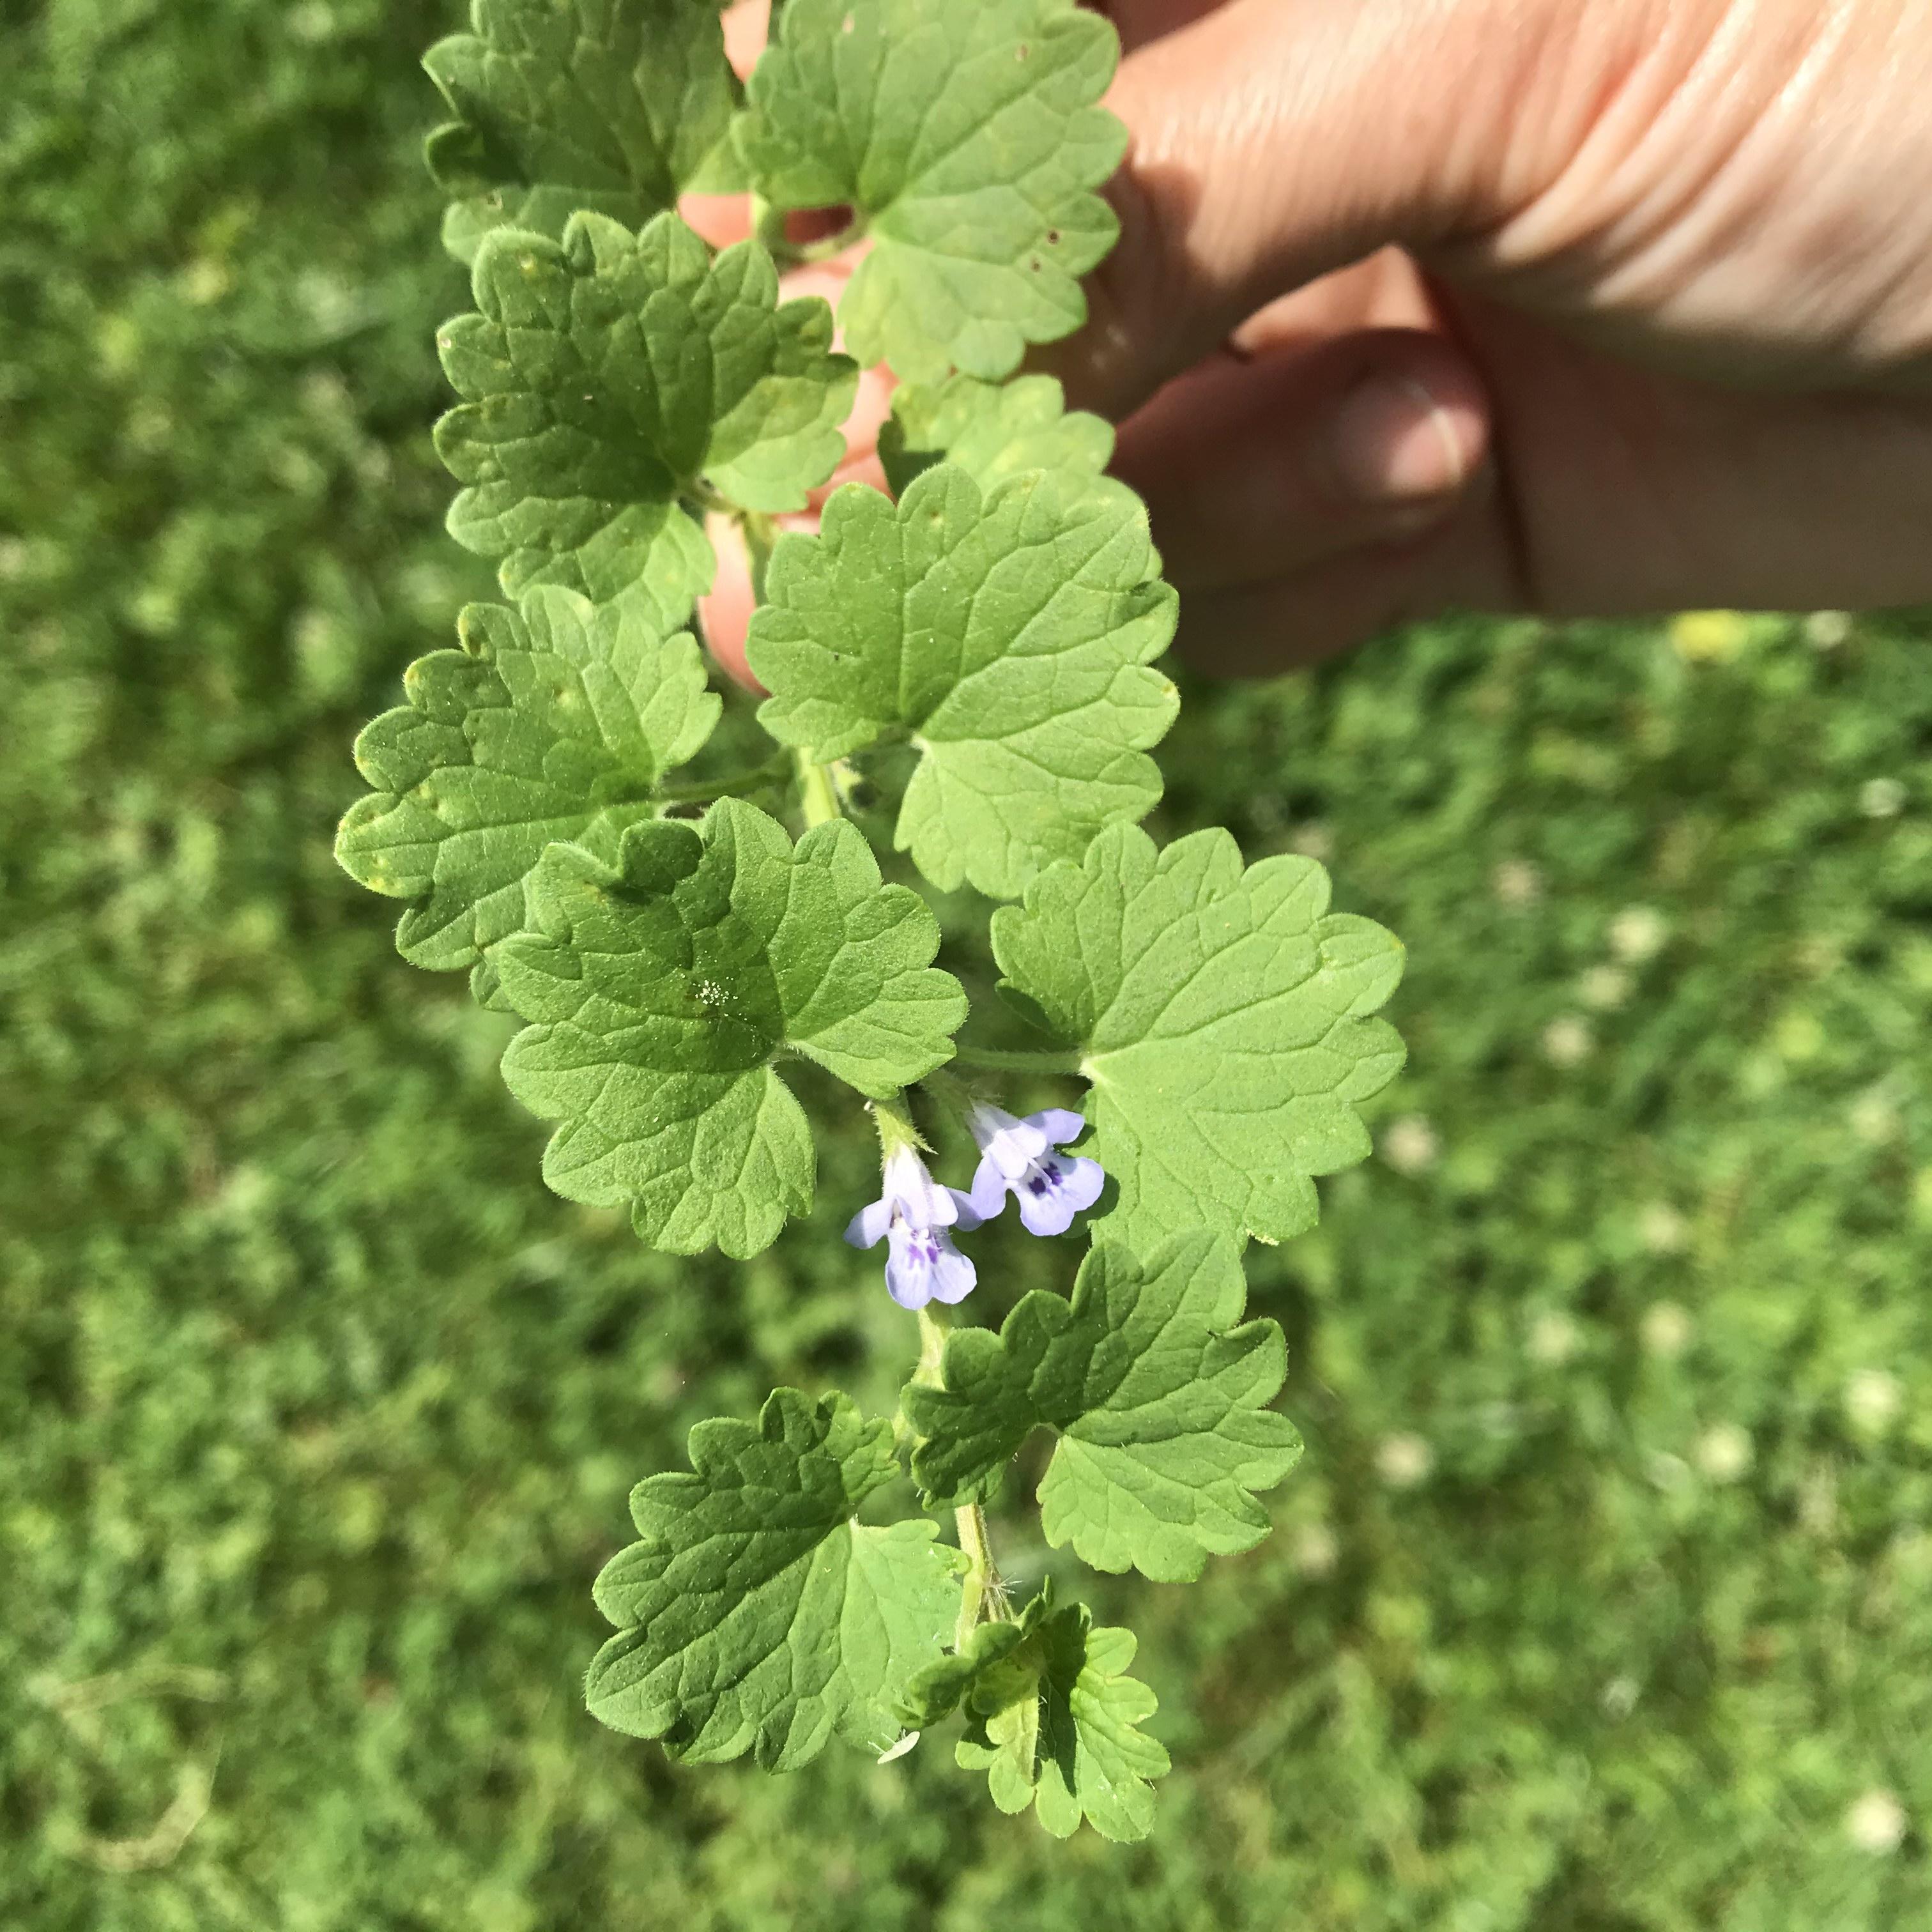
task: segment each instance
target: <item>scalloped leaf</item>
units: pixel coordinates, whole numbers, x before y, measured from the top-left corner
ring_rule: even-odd
[[[1095,1228],[1144,1254],[1172,1235],[1204,1226],[1236,1239],[1287,1240],[1315,1224],[1319,1208],[1313,1180],[1365,1158],[1370,1142],[1357,1108],[1391,1081],[1405,1057],[1400,1037],[1373,1014],[1396,988],[1405,959],[1400,941],[1366,918],[1328,914],[1329,878],[1312,859],[1276,856],[1247,868],[1226,830],[1203,830],[1161,850],[1136,827],[1104,832],[1081,862],[1054,866],[1028,888],[1024,907],[1002,907],[992,921],[994,950],[1020,1010],[1079,1051],[1090,1132],[1082,1146],[1119,1184],[1118,1204]]]
[[[702,0],[472,0],[472,31],[438,41],[422,62],[455,118],[428,136],[424,154],[437,184],[458,197],[444,224],[445,245],[468,264],[491,230],[506,225],[560,238],[571,214],[587,210],[637,228],[692,190],[724,192],[743,185],[729,130],[742,94],[726,56],[717,5]]]
[[[1253,1495],[1281,1481],[1300,1456],[1301,1438],[1288,1418],[1268,1408],[1286,1376],[1286,1346],[1277,1324],[1265,1319],[1239,1326],[1246,1287],[1232,1245],[1198,1231],[1166,1244],[1142,1265],[1124,1247],[1100,1241],[1082,1266],[1071,1300],[1040,1291],[1025,1296],[996,1334],[982,1328],[956,1331],[944,1351],[942,1386],[909,1385],[902,1398],[908,1419],[920,1438],[912,1469],[930,1502],[982,1499],[1034,1427],[1051,1426],[1059,1436],[1038,1494],[1045,1534],[1054,1547],[1069,1544],[1094,1568],[1117,1573],[1133,1567],[1156,1581],[1186,1581],[1198,1576],[1208,1556],[1246,1551],[1265,1537],[1271,1524]]]
[[[758,714],[769,730],[821,762],[908,735],[922,754],[900,809],[895,842],[942,890],[968,882],[992,896],[1015,897],[1044,866],[1080,854],[1104,826],[1143,817],[1160,796],[1160,773],[1147,753],[1172,725],[1179,702],[1172,682],[1148,667],[1172,638],[1178,600],[1159,572],[1139,501],[1118,485],[1098,496],[1040,472],[1014,478],[986,497],[963,470],[946,464],[917,478],[898,506],[862,485],[842,488],[826,502],[820,536],[782,538],[766,577],[767,603],[754,614],[747,652],[753,670],[772,694]]]
[[[1118,64],[1118,38],[1105,20],[1057,0],[790,0],[778,40],[766,50],[752,79],[737,142],[758,192],[782,208],[853,206],[874,243],[850,282],[839,313],[847,342],[863,364],[887,362],[904,380],[935,381],[953,368],[992,381],[1010,374],[1030,344],[1055,341],[1079,328],[1088,312],[1078,280],[1100,263],[1118,238],[1118,220],[1095,190],[1114,172],[1126,149],[1125,128],[1098,103]]]
[[[940,938],[932,911],[907,887],[886,885],[863,836],[844,820],[814,828],[794,846],[782,825],[748,804],[728,798],[712,808],[700,830],[670,820],[634,825],[623,835],[614,869],[576,846],[552,846],[527,880],[528,931],[503,941],[496,956],[505,997],[532,1025],[511,1043],[502,1065],[511,1091],[540,1117],[562,1122],[544,1156],[546,1180],[566,1198],[603,1207],[629,1204],[639,1235],[669,1252],[694,1253],[712,1244],[740,1258],[769,1246],[789,1214],[809,1208],[815,1168],[810,1127],[773,1062],[787,1052],[809,1058],[868,1097],[884,1098],[948,1060],[967,1003],[956,980],[931,965]]]
[[[782,303],[771,257],[754,243],[740,244],[717,256],[675,215],[660,215],[637,235],[599,215],[573,216],[560,243],[514,230],[491,235],[477,254],[472,280],[478,310],[446,325],[437,338],[445,370],[464,401],[437,424],[436,448],[463,488],[449,512],[448,529],[467,548],[496,559],[506,592],[555,582],[603,602],[629,596],[663,631],[679,628],[711,581],[716,558],[694,509],[700,496],[766,513],[800,509],[839,462],[858,373],[848,358],[831,352],[832,313],[817,297]]]
[[[430,970],[482,969],[491,950],[524,925],[525,877],[550,843],[572,841],[608,862],[627,826],[652,815],[660,778],[702,748],[719,717],[722,701],[708,689],[703,656],[689,634],[661,638],[631,606],[596,608],[575,594],[551,586],[531,592],[518,612],[492,605],[470,606],[458,620],[461,650],[436,651],[416,661],[404,676],[409,703],[373,719],[356,740],[357,766],[375,790],[351,808],[338,830],[335,856],[350,875],[374,891],[412,902],[399,924],[396,943],[404,958]]]
[[[1056,1838],[1071,1837],[1084,1819],[1107,1839],[1133,1843],[1150,1831],[1155,1800],[1150,1782],[1171,1768],[1167,1751],[1139,1727],[1158,1706],[1153,1692],[1127,1674],[1137,1640],[1124,1628],[1095,1629],[1086,1606],[1053,1609],[1051,1590],[1045,1588],[1017,1620],[1018,1639],[975,1640],[964,1654],[964,1670],[927,1668],[901,1701],[901,1712],[918,1703],[935,1708],[956,1689],[968,1724],[955,1754],[962,1768],[986,1770],[994,1803],[1010,1815],[1034,1806],[1042,1826]]]
[[[601,1648],[588,1673],[587,1704],[601,1721],[630,1736],[662,1740],[672,1756],[695,1762],[724,1762],[752,1750],[766,1769],[794,1769],[815,1759],[833,1736],[877,1752],[898,1735],[892,1707],[908,1680],[938,1656],[958,1604],[958,1552],[934,1541],[937,1526],[922,1518],[874,1528],[854,1520],[861,1504],[899,1474],[889,1423],[862,1420],[848,1396],[832,1394],[815,1405],[796,1390],[777,1390],[753,1424],[718,1418],[698,1424],[689,1436],[692,1471],[647,1478],[633,1490],[630,1505],[640,1539],[607,1564],[595,1586],[598,1606],[620,1631]]]
[[[878,448],[892,494],[902,496],[920,475],[943,460],[958,466],[986,494],[1010,478],[1038,470],[1052,472],[1076,494],[1119,488],[1100,481],[1114,452],[1114,431],[1102,418],[1087,412],[1066,411],[1062,385],[1047,375],[1027,375],[998,386],[958,374],[937,385],[901,385],[893,396],[892,416],[881,428]]]

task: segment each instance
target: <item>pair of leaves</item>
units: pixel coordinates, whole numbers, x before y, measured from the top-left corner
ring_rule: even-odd
[[[1156,1581],[1192,1580],[1209,1555],[1245,1551],[1262,1540],[1270,1526],[1252,1492],[1280,1483],[1300,1457],[1301,1443],[1292,1422],[1267,1408],[1286,1376],[1286,1348],[1279,1327],[1266,1319],[1238,1326],[1246,1298],[1242,1271],[1231,1244],[1200,1232],[1168,1242],[1142,1265],[1124,1249],[1102,1240],[1082,1266],[1071,1300],[1036,1291],[1019,1301],[998,1334],[982,1328],[956,1331],[944,1348],[941,1386],[910,1385],[902,1400],[919,1442],[913,1473],[932,1500],[982,1499],[1034,1428],[1051,1426],[1059,1436],[1038,1494],[1044,1532],[1052,1546],[1069,1544],[1093,1568],[1118,1573],[1132,1566]]]
[[[640,1540],[608,1562],[595,1586],[597,1605],[619,1630],[592,1663],[586,1691],[590,1709],[603,1722],[632,1736],[662,1740],[673,1756],[695,1762],[722,1762],[752,1750],[766,1768],[794,1769],[817,1756],[832,1735],[877,1752],[898,1735],[893,1706],[910,1679],[939,1656],[958,1603],[958,1553],[934,1541],[937,1526],[920,1519],[874,1528],[854,1520],[862,1503],[899,1474],[889,1423],[862,1420],[848,1397],[834,1394],[814,1406],[796,1390],[779,1389],[767,1400],[755,1426],[727,1419],[700,1422],[690,1433],[692,1471],[646,1478],[630,1498]]]
[[[637,228],[688,191],[728,192],[743,185],[729,133],[741,92],[726,56],[717,6],[709,0],[472,0],[472,32],[439,41],[423,62],[456,118],[429,136],[425,155],[436,182],[459,199],[450,208],[443,235],[452,254],[468,263],[492,229],[507,225],[560,238],[571,214],[589,210]]]
[[[1149,1781],[1170,1768],[1166,1750],[1138,1728],[1157,1707],[1153,1692],[1126,1673],[1137,1645],[1128,1630],[1094,1628],[1085,1606],[1054,1609],[1049,1583],[1015,1621],[980,1624],[959,1652],[928,1665],[913,1678],[898,1700],[898,1715],[913,1727],[922,1730],[961,1710],[968,1725],[956,1754],[962,1767],[987,1771],[991,1794],[1000,1810],[1011,1814],[1034,1806],[1043,1826],[1055,1837],[1070,1837],[1084,1816],[1103,1836],[1120,1842],[1144,1839],[1151,1826],[1154,1796]]]
[[[713,1244],[740,1258],[767,1247],[790,1214],[810,1208],[815,1164],[806,1114],[772,1064],[784,1053],[805,1055],[869,1097],[886,1097],[947,1060],[967,1004],[956,980],[932,966],[940,934],[930,909],[909,889],[885,884],[860,832],[842,820],[809,830],[796,847],[778,822],[740,800],[724,799],[698,829],[663,819],[631,826],[612,868],[574,845],[551,846],[526,880],[528,929],[502,942],[496,956],[504,997],[532,1025],[511,1043],[502,1065],[511,1090],[540,1117],[562,1121],[544,1154],[545,1179],[565,1197],[603,1207],[629,1204],[638,1234],[656,1248],[689,1254]]]
[[[778,37],[753,73],[737,146],[759,193],[779,208],[853,208],[874,242],[844,296],[839,317],[848,341],[862,364],[886,362],[903,380],[935,381],[953,369],[995,381],[1013,371],[1028,344],[1053,341],[1076,330],[1087,313],[1078,280],[1100,263],[1118,236],[1118,220],[1094,190],[1113,172],[1126,148],[1125,129],[1097,104],[1118,62],[1118,39],[1106,22],[1059,0],[789,0]]]
[[[662,775],[694,755],[709,738],[722,710],[691,636],[662,637],[633,606],[594,608],[575,594],[551,587],[531,592],[518,613],[495,606],[470,606],[458,621],[462,649],[429,653],[404,674],[409,704],[379,716],[358,736],[355,756],[374,793],[351,808],[338,833],[337,857],[353,878],[377,892],[414,901],[398,926],[398,946],[405,958],[428,970],[476,969],[479,994],[489,994],[494,949],[524,923],[524,878],[552,842],[572,841],[608,861],[628,825],[651,816]]]
[[[1054,859],[1077,856],[1104,826],[1144,816],[1160,796],[1160,772],[1146,752],[1166,732],[1178,708],[1173,685],[1149,665],[1172,640],[1178,600],[1158,573],[1143,509],[1127,491],[1045,471],[1015,476],[985,494],[964,468],[944,463],[916,477],[898,506],[859,485],[836,491],[825,507],[821,535],[780,541],[752,626],[747,655],[772,696],[759,715],[772,734],[823,762],[908,735],[922,754],[901,807],[895,839],[929,880],[945,890],[966,882],[994,896],[1012,897]]]
[[[1079,862],[1054,865],[1033,882],[1023,905],[1000,908],[992,928],[1004,992],[1018,1010],[1079,1056],[1091,1133],[1082,1145],[1118,1183],[1118,1204],[1096,1228],[1144,1255],[1173,1234],[1203,1227],[1235,1240],[1286,1240],[1315,1224],[1318,1207],[1312,1179],[1364,1159],[1371,1144],[1356,1108],[1392,1080],[1404,1058],[1399,1036],[1373,1014],[1399,982],[1405,954],[1394,935],[1363,917],[1328,914],[1329,879],[1312,860],[1282,855],[1247,868],[1226,830],[1203,830],[1160,850],[1136,827],[1118,825],[1102,832]]]
[[[500,559],[500,580],[512,596],[538,583],[559,583],[602,602],[629,596],[662,631],[676,629],[712,582],[716,556],[689,504],[718,500],[759,513],[800,510],[844,455],[843,423],[856,391],[856,367],[831,350],[831,310],[815,297],[780,304],[776,270],[764,249],[745,242],[717,256],[675,215],[661,214],[636,234],[605,217],[584,213],[571,218],[560,242],[512,229],[493,233],[477,250],[472,280],[478,310],[446,325],[437,339],[446,374],[464,400],[437,424],[438,452],[464,488],[449,512],[450,532],[470,549]]]
[[[1085,318],[1079,283],[1113,245],[1118,224],[1094,190],[1118,165],[1126,140],[1120,123],[1096,105],[1118,64],[1118,40],[1106,22],[1061,0],[792,0],[751,82],[748,112],[725,53],[716,0],[472,0],[472,32],[439,42],[424,62],[454,116],[426,143],[431,173],[457,200],[445,224],[446,243],[466,262],[504,225],[560,238],[571,214],[588,211],[636,228],[689,192],[731,193],[751,184],[779,208],[851,206],[874,242],[847,292],[841,319],[862,362],[889,362],[902,379],[937,380],[953,368],[995,380],[1012,372],[1028,345],[1067,335]]]
[[[968,1730],[957,1751],[962,1765],[987,1769],[994,1801],[1009,1814],[1034,1804],[1049,1832],[1070,1836],[1084,1816],[1109,1838],[1144,1838],[1152,1820],[1151,1779],[1169,1768],[1166,1750],[1138,1728],[1156,1707],[1152,1692],[1125,1674],[1136,1645],[1127,1631],[1094,1629],[1084,1606],[1055,1610],[1047,1589],[1014,1622],[980,1625],[957,1657],[943,1653],[964,1562],[923,1518],[876,1528],[856,1521],[859,1510],[899,1473],[889,1423],[862,1419],[848,1397],[835,1393],[814,1405],[798,1391],[781,1388],[768,1399],[755,1425],[718,1418],[697,1424],[688,1438],[692,1471],[646,1478],[630,1498],[639,1540],[612,1558],[596,1580],[596,1601],[618,1632],[602,1647],[587,1673],[586,1700],[593,1715],[625,1734],[662,1741],[673,1756],[696,1763],[727,1761],[751,1750],[766,1769],[796,1769],[815,1759],[833,1736],[874,1752],[890,1745],[904,1721],[921,1729],[963,1708]]]

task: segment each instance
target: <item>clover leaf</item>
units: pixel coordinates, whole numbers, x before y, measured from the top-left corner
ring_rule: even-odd
[[[812,1198],[814,1157],[806,1118],[772,1064],[785,1052],[808,1057],[867,1096],[882,1099],[945,1061],[967,1004],[952,976],[930,966],[940,938],[932,914],[907,887],[885,885],[862,835],[842,820],[810,830],[795,848],[780,824],[743,802],[727,798],[711,808],[701,829],[663,819],[634,825],[622,836],[614,869],[576,846],[552,846],[528,877],[528,931],[503,941],[496,956],[505,997],[532,1025],[511,1043],[502,1068],[513,1094],[541,1117],[561,1121],[544,1158],[546,1180],[565,1197],[598,1206],[631,1205],[638,1233],[660,1250],[688,1254],[714,1244],[735,1258],[760,1252]]]
[[[943,1387],[910,1386],[903,1396],[908,1419],[920,1438],[912,1468],[929,1499],[952,1502],[983,1498],[1033,1428],[1046,1425],[1059,1435],[1038,1496],[1046,1537],[1102,1571],[1135,1568],[1156,1581],[1192,1580],[1210,1555],[1246,1550],[1266,1535],[1270,1522],[1252,1493],[1280,1482],[1300,1457],[1300,1439],[1288,1419],[1267,1408],[1286,1375],[1286,1346],[1277,1324],[1265,1319],[1237,1327],[1246,1298],[1242,1271],[1231,1244],[1198,1231],[1167,1243],[1142,1264],[1124,1248],[1102,1240],[1082,1266],[1070,1301],[1041,1291],[1025,1296],[999,1331],[963,1329],[950,1337],[943,1359]]]
[[[1011,374],[1029,344],[1054,341],[1077,330],[1087,315],[1078,279],[1098,265],[1117,239],[1118,221],[1094,190],[1114,171],[1126,148],[1124,128],[1097,104],[1118,62],[1118,38],[1106,21],[1058,0],[790,0],[778,36],[754,71],[738,142],[758,192],[782,208],[851,206],[874,243],[853,278],[840,309],[846,339],[863,364],[887,362],[904,380],[935,381],[952,368],[993,381]]]
[[[590,1711],[606,1724],[634,1736],[662,1740],[673,1756],[694,1762],[723,1762],[752,1749],[766,1769],[793,1769],[816,1758],[832,1736],[877,1751],[898,1735],[892,1705],[907,1680],[938,1655],[958,1603],[958,1554],[933,1540],[937,1526],[920,1519],[874,1528],[854,1520],[860,1505],[899,1474],[888,1422],[862,1420],[848,1396],[833,1394],[815,1405],[796,1390],[779,1389],[768,1399],[755,1425],[722,1418],[698,1423],[688,1438],[692,1472],[649,1477],[634,1489],[630,1504],[640,1540],[610,1560],[595,1586],[598,1606],[620,1630],[592,1661],[586,1689]]]
[[[1100,836],[1081,862],[1058,864],[1034,881],[1023,907],[1003,907],[993,917],[994,950],[1016,1004],[1079,1052],[1080,1071],[1090,1081],[1088,1151],[1119,1184],[1118,1204],[1096,1228],[1143,1254],[1173,1234],[1204,1226],[1238,1239],[1286,1240],[1314,1225],[1318,1206],[1312,1180],[1364,1158],[1371,1144],[1356,1109],[1400,1070],[1404,1050],[1392,1028],[1371,1018],[1399,982],[1405,954],[1394,936],[1364,918],[1328,914],[1328,874],[1311,859],[1281,855],[1247,868],[1226,830],[1198,832],[1160,850],[1137,828],[1117,826]]]
[[[430,49],[423,62],[456,118],[430,135],[425,154],[437,184],[460,197],[445,219],[444,239],[451,252],[468,263],[490,230],[506,225],[560,237],[571,214],[588,210],[637,227],[691,190],[725,191],[742,186],[729,130],[741,92],[726,56],[718,8],[712,0],[472,0],[472,33],[449,36]]]
[[[937,385],[901,385],[893,396],[892,415],[881,428],[878,448],[893,494],[902,496],[917,476],[943,460],[964,470],[984,494],[1010,478],[1036,470],[1054,471],[1076,490],[1111,490],[1121,487],[1099,481],[1112,455],[1115,437],[1112,426],[1096,415],[1065,410],[1063,386],[1051,376],[1028,374],[998,386],[957,374]]]
[[[926,1667],[899,1700],[899,1714],[924,1714],[933,1722],[952,1708],[964,1708],[968,1728],[955,1753],[962,1767],[986,1770],[993,1802],[1009,1814],[1034,1806],[1041,1823],[1054,1837],[1070,1837],[1084,1817],[1106,1838],[1130,1842],[1144,1838],[1151,1827],[1154,1798],[1149,1780],[1170,1768],[1167,1751],[1138,1727],[1157,1706],[1153,1692],[1126,1673],[1137,1644],[1128,1630],[1093,1628],[1090,1612],[1082,1604],[1054,1610],[1050,1588],[1044,1588],[1013,1624],[981,1626],[958,1656]]]
[[[501,559],[500,577],[512,596],[537,583],[560,583],[602,602],[632,595],[662,630],[677,628],[711,580],[716,557],[690,506],[700,500],[766,513],[798,509],[839,461],[857,374],[849,358],[830,352],[831,311],[815,297],[780,304],[776,268],[756,244],[740,244],[717,256],[674,214],[658,216],[637,235],[599,215],[574,215],[560,242],[508,229],[491,236],[477,253],[472,280],[478,311],[446,325],[438,339],[445,370],[464,401],[437,424],[438,452],[464,488],[449,512],[450,531],[470,549]]]
[[[767,602],[754,614],[748,650],[752,668],[772,694],[759,717],[775,736],[824,761],[907,734],[922,754],[901,805],[895,841],[933,884],[949,890],[966,881],[993,896],[1016,896],[1043,866],[1078,855],[1106,825],[1143,817],[1160,796],[1160,772],[1146,753],[1172,724],[1178,704],[1172,683],[1148,666],[1172,639],[1178,600],[1158,574],[1143,510],[1126,491],[1095,497],[1048,473],[1018,476],[985,496],[964,471],[946,464],[918,478],[898,506],[863,486],[846,486],[828,500],[819,536],[782,538],[766,576]]]
[[[376,790],[351,808],[338,834],[337,858],[354,878],[380,893],[412,901],[399,924],[396,944],[406,959],[430,970],[476,969],[480,994],[488,991],[488,956],[524,923],[524,878],[550,843],[570,840],[609,861],[626,826],[650,816],[662,773],[694,756],[709,737],[722,710],[690,635],[661,638],[632,607],[594,608],[576,595],[553,586],[531,592],[518,613],[493,605],[470,606],[458,621],[462,650],[434,652],[413,662],[404,677],[409,702],[372,720],[356,740],[357,766]]]

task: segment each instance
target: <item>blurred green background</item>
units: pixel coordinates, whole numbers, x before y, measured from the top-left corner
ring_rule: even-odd
[[[1292,848],[1332,860],[1340,904],[1391,924],[1412,952],[1395,1008],[1412,1066],[1376,1114],[1376,1160],[1330,1184],[1318,1234],[1254,1259],[1254,1301],[1290,1332],[1289,1408],[1310,1441],[1268,1543],[1190,1589],[1101,1580],[1096,1608],[1136,1628],[1175,1766],[1149,1844],[1058,1844],[996,1814],[938,1740],[888,1769],[840,1755],[805,1776],[677,1768],[584,1715],[578,1679],[601,1634],[589,1582],[626,1533],[623,1495],[710,1412],[748,1413],[775,1381],[888,1400],[914,1338],[836,1229],[867,1189],[864,1124],[845,1114],[812,1226],[749,1267],[652,1258],[616,1222],[546,1195],[540,1139],[495,1076],[506,1024],[394,956],[387,908],[336,872],[330,829],[357,790],[349,741],[487,576],[442,534],[433,325],[464,304],[416,151],[434,101],[414,63],[458,9],[421,0],[51,0],[8,8],[0,41],[0,1923],[28,1932],[536,1932],[536,1928],[1298,1928],[1804,1932],[1928,1923],[1932,1802],[1932,1120],[1922,1018],[1932,998],[1932,688],[1923,622],[1701,617],[1663,626],[1444,626],[1383,644],[1324,675],[1258,690],[1190,689],[1160,831],[1226,821],[1251,856]],[[1056,1258],[992,1242],[982,1319]]]

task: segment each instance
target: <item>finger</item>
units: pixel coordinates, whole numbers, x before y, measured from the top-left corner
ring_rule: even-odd
[[[1500,612],[1520,608],[1510,540],[1494,496],[1465,503],[1457,514],[1431,533],[1408,542],[1347,550],[1276,582],[1190,592],[1183,596],[1178,650],[1196,668],[1221,676],[1264,676],[1322,662],[1400,624],[1441,615],[1452,610]]]
[[[1548,181],[1600,107],[1606,68],[1618,56],[1610,28],[1593,28],[1587,58],[1570,56],[1576,15],[1646,16],[1644,6],[1581,10],[1547,0],[1466,0],[1426,5],[1403,0],[1231,0],[1142,46],[1124,61],[1108,102],[1130,130],[1130,155],[1112,190],[1122,223],[1121,243],[1090,283],[1090,325],[1053,358],[1076,400],[1118,417],[1204,354],[1275,296],[1393,244],[1426,247],[1497,222]]]
[[[1218,357],[1169,385],[1121,428],[1114,470],[1146,498],[1168,577],[1184,590],[1243,586],[1298,572],[1341,553],[1403,542],[1443,524],[1487,486],[1490,406],[1478,372],[1446,338],[1415,329],[1359,331],[1311,350],[1276,351],[1252,361]]]
[[[728,59],[741,80],[748,77],[767,43],[770,10],[770,0],[737,0],[723,13],[722,22]]]
[[[1637,366],[1594,356],[1511,312],[1474,302],[1459,304],[1462,328],[1509,390],[1506,461],[1528,596],[1534,606],[1557,616],[1622,615],[1714,606],[1760,609],[1868,608],[1923,603],[1932,591],[1932,404],[1865,394],[1758,394],[1678,381]]]

